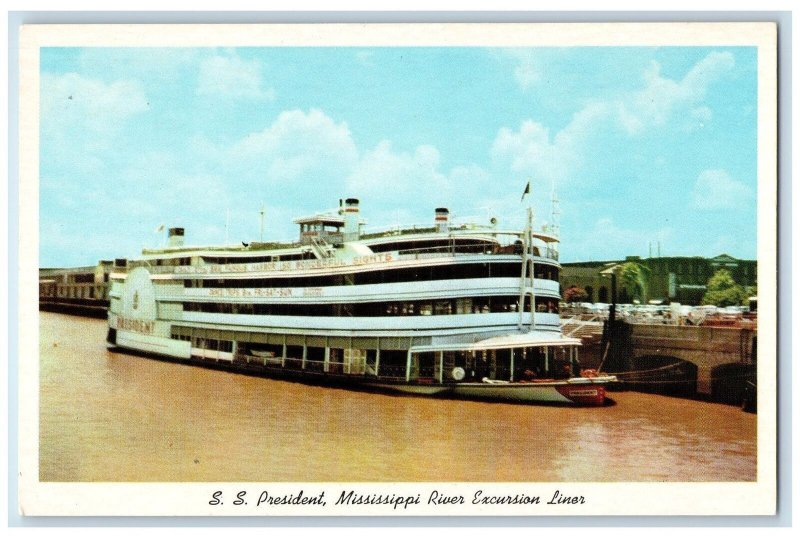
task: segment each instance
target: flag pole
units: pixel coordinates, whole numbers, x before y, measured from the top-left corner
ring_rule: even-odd
[[[527,209],[527,219],[523,234],[523,246],[520,288],[519,315],[518,328],[522,331],[525,301],[527,295],[530,295],[530,312],[531,316],[530,331],[534,331],[536,327],[534,314],[535,312],[535,302],[534,279],[535,273],[533,255],[532,235],[533,227],[533,209],[532,204],[530,200]],[[521,198],[522,203],[526,195],[530,194],[530,181],[529,179]]]
[[[164,231],[165,227],[165,225],[164,224],[160,224],[155,230],[155,231],[156,234],[160,234]],[[166,240],[164,239],[162,243],[162,246],[166,246]]]
[[[531,274],[529,275],[530,281],[530,288],[529,288],[531,299],[530,314],[531,312],[531,331],[536,331],[536,324],[535,313],[536,309],[535,278],[535,262],[533,256],[533,221],[534,211],[531,198],[527,208],[527,224],[528,250],[527,255],[530,262],[530,268]],[[530,189],[528,187],[528,193],[530,193]],[[530,180],[527,185],[530,186]]]

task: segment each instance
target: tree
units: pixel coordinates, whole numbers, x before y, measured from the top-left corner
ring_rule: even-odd
[[[708,281],[705,293],[702,300],[703,304],[710,304],[722,307],[740,305],[746,302],[748,298],[748,294],[744,287],[736,283],[729,271],[725,269],[719,269]]]
[[[742,306],[750,306],[750,297],[757,297],[758,293],[756,284],[752,286],[744,286],[745,295],[742,302]]]
[[[641,304],[646,304],[648,296],[648,287],[651,270],[647,267],[639,263],[630,261],[622,265],[621,274],[622,281],[625,286],[632,294],[634,298],[638,298]]]
[[[564,290],[562,295],[565,302],[569,303],[586,301],[589,297],[588,293],[584,289],[574,285]]]

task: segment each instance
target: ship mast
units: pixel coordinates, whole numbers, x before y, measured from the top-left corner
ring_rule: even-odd
[[[550,230],[555,237],[559,236],[560,229],[559,220],[560,212],[559,201],[557,197],[554,180],[552,184],[551,197],[551,230]]]
[[[533,244],[533,207],[529,204],[527,211],[527,220],[523,238],[522,266],[520,284],[519,316],[518,327],[521,331],[524,325],[525,303],[526,296],[530,295],[530,309],[531,319],[529,330],[534,331],[536,327],[534,314],[535,308],[534,273]]]

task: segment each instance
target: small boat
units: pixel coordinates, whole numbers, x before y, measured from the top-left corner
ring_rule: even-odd
[[[525,403],[571,404],[589,406],[598,406],[606,404],[606,384],[617,382],[617,377],[610,375],[606,375],[590,378],[575,377],[562,380],[546,379],[528,382],[520,381],[516,382],[492,380],[485,378],[480,382],[455,383],[447,385],[381,385],[385,389],[415,394],[444,397],[458,397],[470,399],[507,401]]]

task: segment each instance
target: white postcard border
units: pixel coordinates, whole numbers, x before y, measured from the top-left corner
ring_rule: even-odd
[[[20,144],[19,363],[19,500],[24,515],[248,515],[357,516],[442,515],[773,515],[776,507],[776,363],[762,353],[759,368],[758,454],[757,481],[750,483],[544,483],[483,484],[387,483],[349,484],[309,483],[248,484],[44,483],[38,481],[38,251],[38,136],[39,48],[47,46],[288,46],[300,45],[363,46],[736,46],[758,46],[758,233],[760,350],[777,350],[776,331],[763,329],[777,326],[776,309],[777,168],[776,33],[773,23],[723,23],[391,24],[256,25],[34,25],[21,28],[20,59]],[[250,499],[265,490],[290,496],[302,489],[307,494],[324,491],[327,504],[319,510],[312,506],[284,506],[208,505],[214,491],[223,491],[227,499],[244,490]],[[388,505],[352,507],[334,504],[341,491],[353,489],[368,494],[420,497],[422,502],[401,510]],[[541,496],[541,505],[477,507],[469,503],[479,489],[497,495],[529,494]],[[424,504],[432,489],[466,497],[465,505],[446,507]],[[555,491],[586,498],[586,504],[546,505]]]

